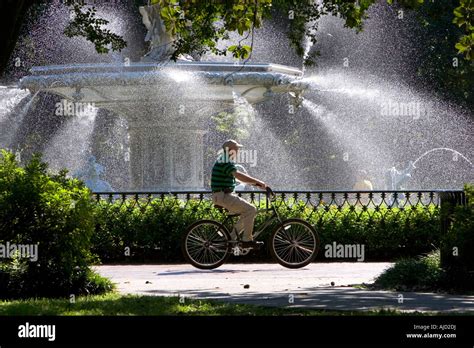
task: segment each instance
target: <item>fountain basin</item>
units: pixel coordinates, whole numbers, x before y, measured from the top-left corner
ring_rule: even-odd
[[[23,78],[20,82],[20,87],[28,89],[33,93],[39,90],[50,92],[71,100],[94,103],[99,107],[103,104],[141,101],[152,102],[158,99],[161,103],[164,99],[176,100],[177,97],[190,101],[211,101],[227,103],[233,103],[233,92],[236,92],[247,99],[251,104],[260,102],[268,98],[274,93],[292,92],[300,95],[306,87],[301,81],[302,72],[295,68],[273,64],[248,64],[244,65],[228,63],[179,61],[164,64],[160,63],[102,64],[81,64],[35,67],[31,69],[31,75]]]

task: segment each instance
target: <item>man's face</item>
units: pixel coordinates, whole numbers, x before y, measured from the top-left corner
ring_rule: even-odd
[[[237,157],[237,155],[239,148],[237,147],[229,147],[229,158],[233,161],[235,161]]]

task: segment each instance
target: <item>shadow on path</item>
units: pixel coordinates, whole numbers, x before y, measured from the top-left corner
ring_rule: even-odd
[[[359,310],[396,309],[402,311],[467,312],[474,314],[474,296],[460,296],[431,293],[376,291],[363,290],[350,287],[315,287],[300,290],[296,292],[262,293],[249,291],[239,294],[230,294],[214,289],[200,289],[196,291],[190,290],[177,292],[158,290],[147,290],[142,293],[164,296],[183,296],[193,298],[218,300],[228,302],[269,306],[340,310]]]

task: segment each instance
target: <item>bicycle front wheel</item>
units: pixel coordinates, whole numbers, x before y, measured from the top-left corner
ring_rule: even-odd
[[[320,243],[318,234],[314,228],[306,221],[299,219],[289,219],[282,222],[270,236],[270,251],[274,259],[283,266],[289,268],[300,268],[305,266],[312,262],[318,253]]]
[[[230,255],[230,237],[226,228],[221,224],[216,221],[210,220],[202,220],[191,225],[183,236],[182,245],[182,252],[187,261],[199,269],[213,269],[219,267],[227,260]]]

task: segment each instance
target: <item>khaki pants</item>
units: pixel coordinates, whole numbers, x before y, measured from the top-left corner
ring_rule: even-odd
[[[253,240],[253,236],[254,220],[257,213],[256,207],[245,200],[239,197],[234,193],[226,193],[222,192],[214,192],[212,195],[212,200],[215,205],[221,206],[225,208],[232,214],[241,214],[235,226],[237,231],[244,231],[242,241],[249,241]]]

